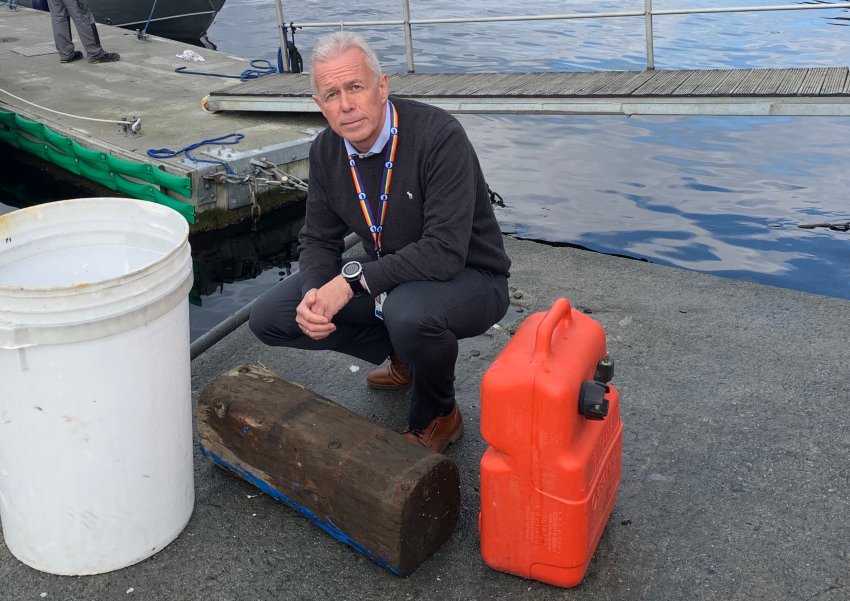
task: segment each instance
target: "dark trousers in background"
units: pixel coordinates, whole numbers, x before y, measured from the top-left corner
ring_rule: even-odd
[[[105,52],[101,46],[94,18],[85,0],[47,0],[51,15],[51,19],[55,45],[62,59],[69,59],[74,53],[74,46],[71,33],[70,20],[73,20],[81,42],[89,59],[102,56]]]
[[[250,328],[261,341],[270,345],[310,350],[336,350],[375,364],[383,363],[393,349],[410,368],[413,380],[409,426],[422,429],[435,417],[452,409],[455,397],[454,383],[455,365],[458,353],[458,340],[482,334],[505,315],[509,304],[507,279],[503,276],[467,267],[449,282],[420,281],[401,284],[389,292],[383,306],[383,321],[375,316],[374,298],[369,295],[353,298],[332,321],[338,329],[324,340],[315,341],[304,335],[295,322],[295,311],[302,298],[299,273],[295,273],[256,300],[251,310]]]

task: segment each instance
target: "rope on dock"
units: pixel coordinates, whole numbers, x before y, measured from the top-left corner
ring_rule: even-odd
[[[29,101],[13,94],[4,89],[0,88],[1,92],[13,98],[42,110],[48,111],[56,114],[72,118],[97,122],[114,123],[121,125],[128,129],[134,133],[138,133],[141,129],[141,118],[134,117],[130,120],[123,118],[120,120],[94,118],[66,113],[45,107]]]
[[[191,161],[195,162],[222,165],[229,174],[235,175],[235,172],[226,161],[213,159],[202,159],[192,156],[190,152],[202,146],[213,144],[232,145],[239,143],[244,138],[244,134],[238,133],[231,133],[219,137],[203,140],[175,151],[167,148],[151,149],[147,150],[147,155],[152,158],[165,159],[170,158],[174,158],[182,154]]]
[[[176,67],[175,73],[225,78],[234,78],[244,82],[249,80],[258,78],[267,75],[277,73],[278,69],[265,59],[255,59],[250,62],[252,68],[244,70],[240,75],[234,75],[210,72],[189,71],[187,66]]]
[[[158,0],[154,0],[149,16],[142,30],[137,31],[137,39],[147,41],[148,38],[147,31],[153,17]]]

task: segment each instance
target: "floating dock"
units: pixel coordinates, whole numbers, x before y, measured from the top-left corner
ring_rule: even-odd
[[[109,191],[172,204],[188,216],[194,214],[197,229],[207,229],[236,221],[252,213],[252,198],[263,209],[304,196],[293,183],[307,178],[307,156],[313,138],[326,124],[320,115],[208,113],[201,104],[211,89],[236,79],[178,73],[177,68],[208,74],[224,74],[237,77],[252,66],[246,59],[153,36],[141,42],[134,32],[98,24],[102,45],[107,51],[121,53],[120,62],[91,65],[84,59],[62,65],[54,46],[49,13],[25,8],[10,10],[3,5],[0,9],[0,141],[19,147],[22,156],[37,156],[62,167],[60,171],[95,195],[108,195]],[[179,150],[202,141],[221,137],[240,133],[243,137],[237,144],[212,143],[190,152],[194,157],[218,163],[194,162],[184,155],[165,159],[148,157],[147,150],[161,149]],[[191,62],[177,57],[188,49],[206,59],[202,62]],[[81,120],[71,115],[126,123]],[[280,172],[293,176],[288,182],[281,182]]]
[[[847,67],[820,67],[815,68],[695,70],[503,73],[418,73],[389,75],[389,88],[392,95],[420,100],[454,113],[516,113],[656,115],[750,115],[850,116],[850,75]],[[209,96],[209,110],[318,112],[311,99],[309,76],[302,74],[276,74],[256,80],[214,89]]]

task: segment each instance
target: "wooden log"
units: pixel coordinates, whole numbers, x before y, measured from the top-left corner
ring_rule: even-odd
[[[458,519],[460,504],[459,472],[455,463],[441,454],[433,453],[408,442],[395,433],[295,383],[286,380],[260,365],[245,365],[219,376],[201,392],[198,409],[198,429],[203,452],[219,465],[239,475],[273,497],[291,506],[340,541],[345,542],[397,575],[408,576],[449,538]]]

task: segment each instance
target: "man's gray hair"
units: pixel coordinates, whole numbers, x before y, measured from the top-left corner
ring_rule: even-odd
[[[365,55],[367,66],[375,75],[376,80],[381,78],[382,70],[377,57],[365,37],[357,33],[348,31],[339,31],[324,36],[320,38],[313,50],[310,61],[311,84],[314,92],[318,93],[315,71],[316,65],[339,57],[351,49],[359,49]]]

